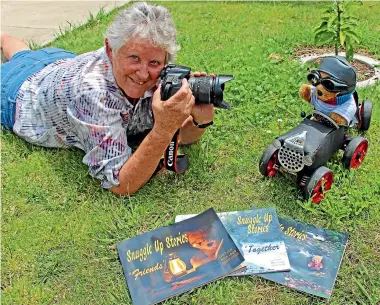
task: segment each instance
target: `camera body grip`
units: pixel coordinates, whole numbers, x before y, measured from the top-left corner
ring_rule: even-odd
[[[161,86],[161,100],[165,101],[175,94],[181,87],[183,78],[189,79],[190,75],[190,68],[183,66],[179,66],[170,64],[161,71],[161,77],[162,81]],[[170,71],[170,73],[167,72]]]

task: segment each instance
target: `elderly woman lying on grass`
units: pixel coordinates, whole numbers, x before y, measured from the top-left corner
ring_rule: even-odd
[[[135,192],[145,184],[156,170],[162,155],[176,131],[180,128],[180,138],[182,143],[189,144],[197,141],[205,131],[192,123],[205,124],[213,120],[214,112],[213,105],[196,105],[189,85],[184,78],[180,90],[164,103],[161,99],[159,81],[160,72],[167,63],[173,62],[179,48],[176,43],[176,29],[167,8],[141,2],[133,5],[118,15],[105,34],[105,46],[98,50],[80,55],[56,48],[46,48],[33,51],[21,40],[6,34],[1,34],[1,44],[4,55],[9,61],[1,66],[1,123],[4,128],[9,129],[28,142],[45,147],[65,147],[74,146],[83,150],[85,154],[83,161],[89,168],[90,175],[100,180],[102,187],[108,189],[117,194],[130,194]],[[139,143],[138,149],[132,151],[132,142]]]

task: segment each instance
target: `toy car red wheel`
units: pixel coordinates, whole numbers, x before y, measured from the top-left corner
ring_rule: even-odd
[[[368,149],[368,140],[362,137],[356,137],[349,142],[344,152],[344,154],[342,160],[343,166],[348,169],[352,169],[357,168],[360,166],[364,159]]]
[[[304,188],[304,199],[307,200],[311,198],[313,203],[318,204],[324,197],[326,192],[331,189],[333,181],[333,172],[326,167],[322,166],[315,170],[309,179]]]
[[[372,102],[368,100],[364,100],[361,105],[360,107],[359,118],[360,119],[359,124],[359,129],[365,131],[369,129],[371,120],[372,112]]]
[[[260,160],[259,167],[260,173],[265,176],[268,177],[274,177],[277,173],[279,168],[278,157],[278,153],[279,149],[277,148],[272,144],[264,151],[264,152]]]

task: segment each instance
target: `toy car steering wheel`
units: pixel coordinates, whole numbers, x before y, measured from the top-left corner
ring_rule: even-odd
[[[321,112],[316,110],[314,110],[312,114],[312,117],[323,124],[333,128],[338,129],[339,127],[335,121],[333,119]]]

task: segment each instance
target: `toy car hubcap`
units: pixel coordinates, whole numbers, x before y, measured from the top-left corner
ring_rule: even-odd
[[[352,157],[350,164],[350,168],[356,168],[360,166],[365,157],[368,147],[368,142],[366,141],[364,141],[360,143],[356,149]]]
[[[312,196],[312,202],[315,203],[319,203],[324,197],[324,193],[330,189],[333,181],[333,176],[332,172],[328,172],[320,179],[314,189]]]
[[[278,158],[277,153],[274,153],[270,159],[267,166],[267,173],[268,177],[272,177],[276,174],[278,169],[277,168],[277,160]]]

